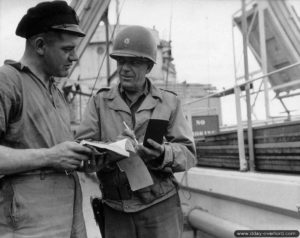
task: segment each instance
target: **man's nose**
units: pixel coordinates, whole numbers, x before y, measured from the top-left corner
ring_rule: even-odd
[[[70,61],[77,61],[79,58],[75,51],[73,50],[70,55],[69,57]]]

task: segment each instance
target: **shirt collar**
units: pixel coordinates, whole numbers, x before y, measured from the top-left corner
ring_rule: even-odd
[[[149,92],[149,83],[147,79],[145,82],[144,90],[143,88],[143,90],[139,96],[139,98],[142,94],[143,95],[147,96]],[[122,87],[120,83],[118,87],[120,95],[124,98],[125,97],[127,97],[125,91]]]
[[[29,70],[29,68],[20,62],[19,62],[12,60],[5,60],[4,63],[5,65],[9,65],[17,69],[17,70],[22,71]]]
[[[151,94],[151,96],[159,99],[162,100],[162,95],[159,89],[147,78],[148,92],[148,94]],[[119,85],[111,88],[112,89],[104,93],[103,97],[107,99],[113,99],[118,95],[122,96],[121,95],[120,87],[120,83]]]
[[[44,84],[30,69],[29,67],[25,65],[20,62],[19,62],[12,60],[5,60],[4,63],[5,65],[9,65],[20,71],[24,71],[25,73],[25,71],[29,72],[40,81]],[[52,87],[52,85],[55,85],[55,79],[52,75],[50,78],[49,76],[49,86]]]
[[[149,85],[148,80],[146,80],[144,88],[141,94],[142,96],[142,94],[147,95],[149,92]],[[125,92],[125,91],[121,84],[119,84],[119,91],[122,96]]]

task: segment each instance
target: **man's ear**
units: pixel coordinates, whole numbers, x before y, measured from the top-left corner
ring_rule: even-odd
[[[155,64],[151,62],[148,64],[147,73],[147,74],[150,73],[150,72],[152,69],[154,65]]]
[[[45,49],[45,45],[46,43],[44,38],[42,37],[36,37],[38,38],[34,39],[34,43],[33,41],[34,47],[36,51],[39,55],[44,55]]]

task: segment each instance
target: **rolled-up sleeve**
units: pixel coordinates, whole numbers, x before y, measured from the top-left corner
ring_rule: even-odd
[[[3,138],[4,133],[5,135],[8,119],[8,113],[10,106],[11,103],[8,97],[7,97],[5,92],[2,92],[4,91],[0,89],[0,138]]]

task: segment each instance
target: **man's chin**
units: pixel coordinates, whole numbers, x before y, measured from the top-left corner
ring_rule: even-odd
[[[65,77],[68,77],[69,73],[68,71],[63,71],[65,72],[60,72],[53,76],[63,78]]]
[[[136,88],[131,84],[130,83],[126,84],[128,83],[123,83],[122,86],[123,89],[130,92],[132,91],[136,91],[134,89]]]

